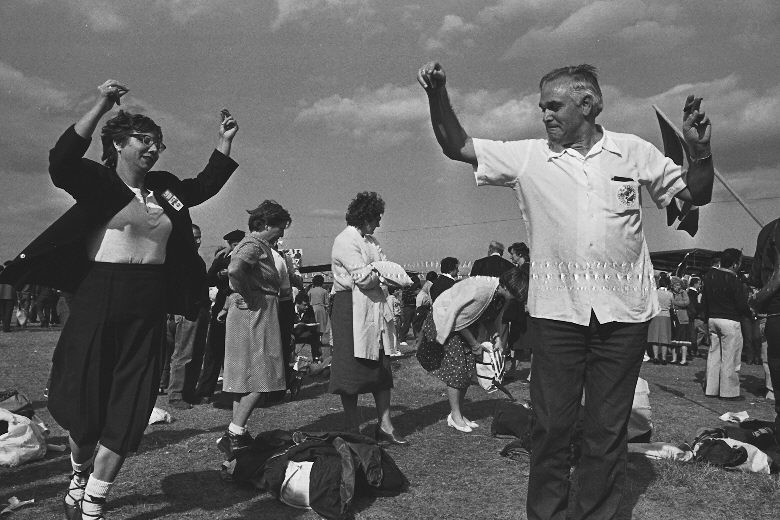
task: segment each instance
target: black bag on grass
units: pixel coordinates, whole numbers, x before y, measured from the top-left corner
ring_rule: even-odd
[[[417,350],[416,357],[422,367],[429,372],[440,368],[444,357],[444,346],[434,340],[430,340],[423,334],[420,338]]]

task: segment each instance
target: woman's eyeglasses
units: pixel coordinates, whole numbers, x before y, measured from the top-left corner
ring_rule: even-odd
[[[154,144],[158,148],[158,153],[162,153],[166,148],[162,141],[154,136],[147,134],[133,133],[128,136],[133,137],[140,141],[145,147],[150,147]]]

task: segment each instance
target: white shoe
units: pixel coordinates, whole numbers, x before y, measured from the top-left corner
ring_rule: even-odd
[[[473,429],[476,428],[478,428],[480,425],[476,422],[466,418],[467,417],[463,416],[464,421],[466,424],[468,426]]]
[[[773,401],[775,400],[775,396],[773,390],[769,390],[766,395],[765,397],[767,400],[771,400]]]
[[[650,356],[649,356],[645,353],[644,355],[643,362],[646,362],[650,360],[651,359]]]
[[[408,346],[408,343],[405,341],[403,341],[399,343],[399,346]]]
[[[467,433],[472,432],[472,428],[468,425],[462,426],[457,425],[452,418],[451,414],[449,414],[447,418],[447,425],[454,428],[459,431]]]
[[[400,351],[397,351],[390,353],[390,357],[402,357],[404,354]]]

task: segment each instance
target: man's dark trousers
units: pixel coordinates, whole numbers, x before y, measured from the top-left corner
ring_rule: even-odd
[[[636,383],[646,346],[648,323],[599,323],[592,313],[588,327],[560,321],[532,318],[535,338],[530,394],[537,419],[532,433],[532,449],[527,504],[528,520],[553,519],[557,520],[590,518],[604,520],[614,518],[618,513],[625,485],[627,454],[627,429]],[[571,515],[567,517],[570,467],[570,442],[581,404],[584,389],[585,399],[581,453],[574,476],[579,482],[579,490]]]
[[[780,397],[780,364],[780,316],[771,316],[767,318],[765,329],[765,335],[767,342],[767,361],[770,371],[770,375],[775,395],[775,409],[776,413],[775,422],[775,439],[780,444]]]
[[[195,390],[196,399],[211,398],[216,390],[219,375],[224,361],[226,325],[224,321],[218,321],[217,316],[221,308],[217,309],[216,306],[212,307],[207,338],[205,352],[202,358],[202,366]]]

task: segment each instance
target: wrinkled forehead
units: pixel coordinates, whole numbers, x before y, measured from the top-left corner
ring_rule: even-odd
[[[558,78],[547,82],[542,85],[540,92],[540,98],[547,99],[570,97],[572,83],[570,78],[562,77],[564,78]]]

